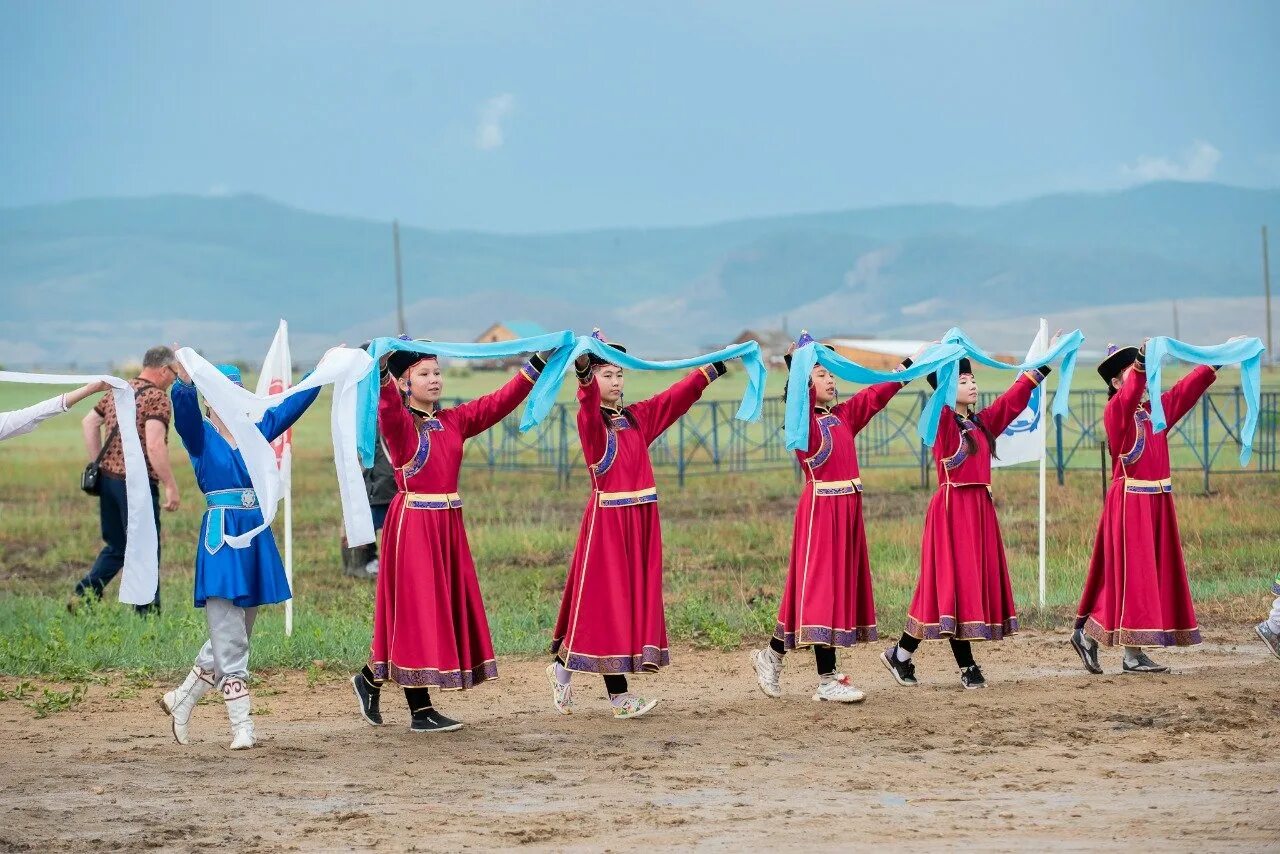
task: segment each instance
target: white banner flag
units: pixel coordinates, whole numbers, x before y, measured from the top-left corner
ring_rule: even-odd
[[[997,467],[1042,460],[1046,450],[1045,412],[1043,388],[1038,387],[1033,393],[1027,407],[997,439],[997,458],[992,458],[992,466]],[[1037,335],[1028,351],[1027,361],[1034,361],[1049,350],[1049,337],[1046,320],[1042,318]]]
[[[292,384],[292,363],[288,337],[287,322],[281,318],[278,329],[265,358],[255,391],[259,395],[278,394],[288,389]],[[271,443],[276,455],[284,506],[284,562],[285,572],[291,591],[293,587],[292,546],[291,459],[291,440],[292,432],[291,427]],[[285,602],[285,634],[292,635],[292,599]]]

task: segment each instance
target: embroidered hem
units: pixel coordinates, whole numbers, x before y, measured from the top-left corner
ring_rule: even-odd
[[[639,654],[604,656],[594,656],[571,652],[563,662],[566,669],[573,671],[612,675],[628,673],[654,672],[670,664],[669,649],[645,644]],[[555,638],[551,646],[552,655],[558,654],[564,638]]]
[[[497,677],[496,661],[491,659],[469,670],[459,670],[443,671],[433,668],[401,668],[393,662],[369,662],[375,681],[380,684],[388,680],[401,687],[432,687],[444,690],[465,690]]]
[[[974,641],[992,640],[996,641],[1017,633],[1019,629],[1018,618],[1014,615],[999,623],[970,622],[958,623],[954,616],[942,615],[938,623],[923,623],[912,616],[908,615],[904,629],[904,633],[921,640],[937,640],[945,638]]]
[[[879,637],[876,625],[861,626],[845,629],[839,629],[827,626],[802,626],[799,633],[786,630],[780,621],[776,626],[773,637],[783,643],[784,648],[788,650],[817,645],[847,648],[852,647],[859,643],[875,642]]]
[[[1202,644],[1202,636],[1198,627],[1187,629],[1130,629],[1122,627],[1116,630],[1106,630],[1093,616],[1077,617],[1075,626],[1103,646],[1109,647],[1118,646],[1151,647],[1192,646]]]

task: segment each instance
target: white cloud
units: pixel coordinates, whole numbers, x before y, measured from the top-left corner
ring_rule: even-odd
[[[485,151],[495,150],[504,144],[504,129],[503,124],[514,108],[516,98],[510,93],[503,93],[487,99],[479,108],[479,119],[476,129],[475,144],[478,149]]]
[[[1180,181],[1206,181],[1212,178],[1221,159],[1221,153],[1214,145],[1202,140],[1197,140],[1178,157],[1142,155],[1134,163],[1122,165],[1121,170],[1126,177],[1139,182],[1171,180]]]

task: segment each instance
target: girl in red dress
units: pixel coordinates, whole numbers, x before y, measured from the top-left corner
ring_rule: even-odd
[[[984,675],[972,656],[972,640],[998,640],[1017,632],[1018,620],[1000,531],[991,492],[991,463],[996,439],[1026,407],[1033,393],[1050,371],[1048,366],[1022,373],[1010,388],[979,413],[974,411],[979,391],[969,360],[961,358],[958,369],[960,374],[955,407],[943,406],[933,447],[939,486],[928,507],[923,535],[920,573],[902,637],[880,657],[900,685],[917,685],[912,656],[922,640],[948,638],[966,690],[985,687]],[[1062,331],[1055,334],[1049,346],[1055,346]],[[927,378],[936,389],[936,374]]]
[[[444,383],[436,356],[397,351],[386,357],[379,402],[379,432],[395,474],[398,491],[388,508],[378,575],[370,661],[352,680],[364,719],[373,726],[383,723],[379,707],[381,684],[388,679],[404,688],[414,733],[459,730],[462,724],[439,713],[431,704],[429,688],[467,689],[497,675],[489,629],[464,526],[458,484],[464,441],[496,425],[527,397],[545,362],[536,355],[509,381],[493,393],[453,408],[438,408]]]
[[[662,598],[663,557],[655,481],[648,446],[690,409],[712,381],[726,372],[723,362],[700,367],[668,389],[642,402],[623,404],[624,370],[587,353],[576,364],[579,387],[578,431],[592,487],[566,583],[552,642],[554,662],[546,668],[554,705],[561,714],[572,713],[571,671],[602,674],[615,718],[634,718],[648,713],[659,701],[628,692],[627,673],[655,672],[670,663]],[[597,329],[592,336],[604,340]],[[609,345],[625,353],[620,344]]]
[[[906,383],[888,382],[869,386],[847,400],[838,404],[835,376],[820,364],[811,371],[809,387],[810,408],[809,447],[796,453],[806,478],[795,516],[792,552],[775,631],[768,647],[753,652],[752,661],[761,691],[770,697],[781,697],[780,677],[786,651],[807,646],[813,647],[819,682],[812,699],[850,703],[861,701],[865,697],[836,666],[836,648],[877,640],[876,616],[862,508],[862,492],[855,437]],[[814,342],[804,331],[792,349]],[[905,369],[929,345],[925,345],[901,364]]]
[[[1127,673],[1156,673],[1168,671],[1145,655],[1142,647],[1198,645],[1201,641],[1183,557],[1170,477],[1168,433],[1192,408],[1217,377],[1215,367],[1198,366],[1161,396],[1168,427],[1164,432],[1153,432],[1146,392],[1145,343],[1142,348],[1109,348],[1109,355],[1097,369],[1110,390],[1103,417],[1114,473],[1106,496],[1071,643],[1089,672],[1100,674],[1099,646],[1124,645],[1123,671]]]

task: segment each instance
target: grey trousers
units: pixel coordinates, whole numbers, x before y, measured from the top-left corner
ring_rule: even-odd
[[[195,664],[202,670],[215,672],[215,685],[220,685],[226,676],[247,679],[251,634],[256,615],[256,607],[242,608],[225,599],[210,598],[206,600],[205,609],[209,637],[196,658]]]

